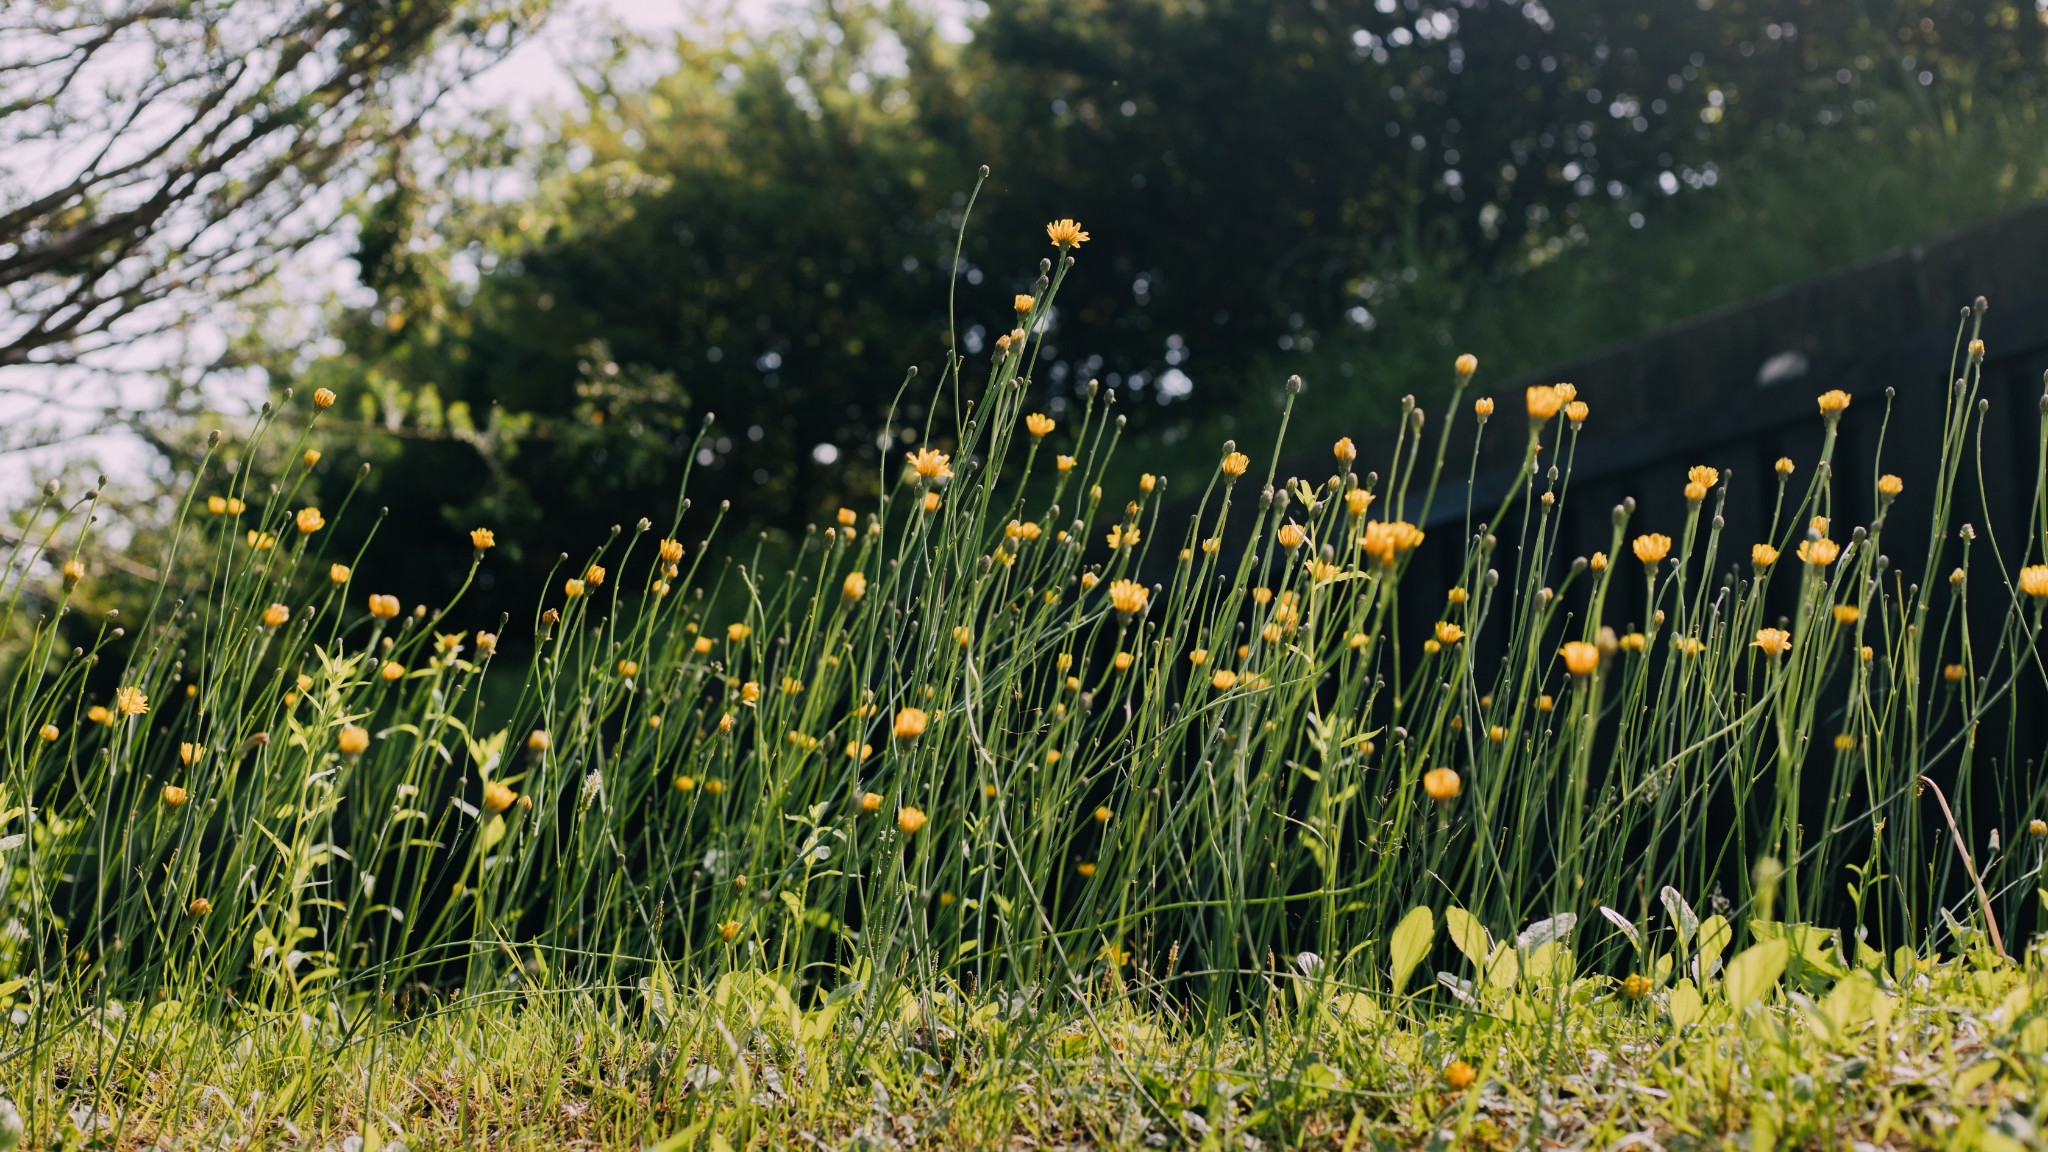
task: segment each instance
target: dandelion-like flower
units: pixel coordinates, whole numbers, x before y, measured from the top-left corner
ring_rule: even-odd
[[[1564,405],[1563,411],[1566,418],[1575,429],[1583,425],[1589,416],[1589,406],[1583,401],[1573,400]]]
[[[848,572],[842,583],[842,598],[848,603],[858,603],[866,595],[868,584],[867,579],[863,573],[859,571]]]
[[[401,608],[398,598],[387,594],[372,594],[368,599],[368,610],[373,617],[380,619],[392,619],[399,615]]]
[[[1249,467],[1250,463],[1249,457],[1243,453],[1232,451],[1225,455],[1221,463],[1221,471],[1227,479],[1234,480],[1243,476]]]
[[[325,520],[319,509],[315,507],[306,507],[298,511],[294,518],[295,525],[298,532],[303,535],[310,535],[319,531],[325,526]]]
[[[1438,642],[1446,646],[1458,643],[1464,638],[1465,632],[1458,624],[1448,621],[1438,621],[1435,626],[1435,635]]]
[[[892,732],[895,739],[906,742],[918,739],[927,731],[930,717],[924,710],[914,707],[904,707],[897,712],[893,723]]]
[[[952,478],[949,455],[928,447],[924,447],[905,454],[908,467],[916,482],[927,485],[941,483]]]
[[[1026,417],[1025,422],[1026,429],[1033,437],[1042,437],[1051,433],[1056,427],[1056,422],[1051,418],[1041,413],[1032,413]]]
[[[900,808],[897,817],[897,823],[900,830],[906,835],[913,835],[927,823],[927,815],[920,809],[913,806],[905,806]]]
[[[1856,623],[1860,617],[1860,610],[1858,606],[1853,604],[1837,604],[1832,607],[1832,615],[1837,624],[1848,625]]]
[[[1851,405],[1851,396],[1838,388],[1822,393],[1817,399],[1818,409],[1823,416],[1831,420],[1836,418]]]
[[[1527,388],[1525,394],[1525,403],[1528,414],[1534,421],[1544,422],[1554,417],[1567,401],[1554,385],[1532,385]]]
[[[1427,772],[1423,778],[1423,786],[1426,794],[1435,802],[1446,803],[1456,798],[1462,790],[1462,782],[1460,776],[1454,769],[1447,767],[1438,767]]]
[[[1688,469],[1688,479],[1690,483],[1696,484],[1705,489],[1710,489],[1718,484],[1720,477],[1718,470],[1710,466],[1698,465]]]
[[[366,729],[351,723],[343,725],[337,734],[337,749],[346,756],[358,756],[368,749],[371,741],[370,735]]]
[[[2037,599],[2048,599],[2048,565],[2029,565],[2020,570],[2018,582],[2020,590],[2027,596]]]
[[[1885,474],[1880,477],[1877,483],[1877,489],[1881,496],[1888,498],[1895,498],[1903,492],[1903,480],[1898,476],[1891,474]]]
[[[149,698],[140,688],[133,686],[123,686],[117,690],[115,700],[116,711],[123,716],[137,716],[146,714],[149,710]]]
[[[406,673],[405,666],[395,661],[388,661],[381,666],[380,673],[381,678],[388,683],[397,681],[403,678]]]
[[[1825,538],[1802,541],[1796,551],[1800,560],[1814,567],[1825,567],[1830,565],[1838,558],[1840,549],[1838,543]]]
[[[495,814],[509,809],[517,800],[517,795],[509,786],[497,781],[487,781],[483,787],[483,806],[486,811]]]
[[[1347,514],[1354,519],[1363,517],[1369,509],[1375,498],[1375,494],[1362,488],[1356,488],[1345,494],[1345,498]]]
[[[1277,541],[1284,548],[1291,550],[1299,547],[1307,541],[1307,533],[1296,524],[1289,522],[1281,526],[1277,534]]]
[[[563,590],[565,598],[572,599],[579,598],[585,594],[586,588],[585,580],[577,578],[569,578],[564,581]]]
[[[1599,649],[1593,644],[1581,641],[1571,641],[1562,646],[1561,653],[1568,672],[1575,677],[1588,677],[1597,669],[1600,657]]]
[[[1072,218],[1062,218],[1047,224],[1046,232],[1050,241],[1055,247],[1063,249],[1076,248],[1090,239],[1090,235]]]
[[[1668,556],[1672,542],[1667,535],[1651,533],[1637,536],[1632,542],[1631,549],[1638,560],[1647,566],[1655,566]]]
[[[55,724],[44,723],[38,731],[38,736],[45,743],[54,743],[61,735],[61,731]]]
[[[1775,563],[1779,556],[1779,550],[1770,544],[1759,543],[1752,546],[1751,553],[1753,567],[1760,571],[1768,568]]]
[[[1407,521],[1382,522],[1369,521],[1359,541],[1360,549],[1384,567],[1391,567],[1400,556],[1412,551],[1422,543],[1426,534]]]
[[[161,791],[161,799],[165,806],[175,809],[181,807],[187,802],[188,794],[186,789],[176,785],[166,784]]]
[[[1221,669],[1214,673],[1211,679],[1212,687],[1219,691],[1227,691],[1237,686],[1238,678],[1236,673],[1227,669]]]
[[[1470,353],[1459,354],[1454,363],[1454,371],[1458,377],[1468,379],[1475,374],[1478,366],[1478,360],[1476,356]]]
[[[1127,579],[1121,579],[1111,582],[1109,596],[1114,609],[1127,618],[1143,611],[1149,601],[1149,592],[1143,584]]]
[[[495,535],[492,529],[481,527],[471,530],[469,535],[473,548],[478,551],[488,550],[496,545]]]
[[[1348,436],[1337,439],[1333,447],[1333,455],[1340,465],[1349,465],[1357,459],[1358,453],[1354,442]]]
[[[1771,656],[1777,656],[1789,651],[1792,645],[1792,639],[1790,633],[1782,629],[1766,628],[1758,630],[1752,646]]]
[[[1134,546],[1138,543],[1141,533],[1139,528],[1134,525],[1128,526],[1114,526],[1105,537],[1110,550],[1120,550]]]
[[[1495,410],[1495,401],[1490,397],[1479,397],[1474,400],[1473,406],[1475,415],[1482,421],[1492,415]]]

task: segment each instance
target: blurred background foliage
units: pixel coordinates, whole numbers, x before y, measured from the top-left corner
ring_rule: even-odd
[[[372,464],[358,499],[390,509],[365,570],[412,599],[447,594],[466,567],[468,526],[495,525],[500,540],[481,589],[491,606],[522,615],[560,551],[580,553],[610,524],[666,515],[686,471],[698,512],[727,499],[740,526],[783,536],[838,505],[870,500],[929,411],[953,339],[973,384],[1045,255],[1044,222],[1072,215],[1090,231],[1033,379],[1047,413],[1067,413],[1092,378],[1116,389],[1142,450],[1124,458],[1153,470],[1207,469],[1222,437],[1263,432],[1286,374],[1304,375],[1311,425],[1363,431],[1392,413],[1391,398],[1446,380],[1456,351],[1477,352],[1485,385],[2048,194],[2048,129],[2040,121],[2045,11],[2035,3],[1973,0],[1017,0],[976,9],[963,37],[918,3],[827,0],[761,31],[720,26],[655,45],[620,36],[579,65],[583,102],[536,125],[493,116],[391,148],[356,208],[360,291],[336,301],[318,343],[255,333],[236,353],[281,386],[334,388],[342,421],[322,425],[330,505]],[[956,238],[981,164],[993,172],[980,193],[950,295]]]

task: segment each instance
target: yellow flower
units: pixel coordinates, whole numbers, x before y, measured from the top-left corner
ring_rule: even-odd
[[[594,564],[588,567],[584,576],[584,582],[591,587],[598,587],[603,585],[608,575],[607,570],[603,567]]]
[[[1099,806],[1094,810],[1093,817],[1098,824],[1105,824],[1110,821],[1113,815],[1112,811],[1107,805]]]
[[[620,676],[630,678],[637,675],[639,668],[637,662],[629,659],[621,659],[617,665],[617,670]]]
[[[1832,564],[1839,556],[1839,545],[1827,538],[1802,541],[1797,550],[1798,557],[1804,562],[1815,567],[1825,567]]]
[[[1889,498],[1895,498],[1903,492],[1903,482],[1901,478],[1892,474],[1885,474],[1880,477],[1877,483],[1877,489],[1882,496]]]
[[[1482,421],[1491,416],[1495,409],[1495,401],[1489,397],[1480,397],[1475,399],[1473,406],[1475,415]]]
[[[146,714],[149,710],[149,701],[147,696],[140,688],[132,686],[123,686],[116,691],[115,705],[119,714],[125,716],[137,716]]]
[[[1759,570],[1765,569],[1774,564],[1780,554],[1777,548],[1765,543],[1759,543],[1752,546],[1751,554],[1753,566]]]
[[[1113,550],[1119,550],[1134,546],[1138,543],[1141,533],[1139,527],[1133,526],[1114,526],[1106,536],[1108,546]]]
[[[1778,656],[1790,650],[1792,643],[1789,631],[1773,628],[1766,628],[1758,631],[1752,646],[1771,656]]]
[[[275,537],[269,533],[251,529],[246,534],[246,542],[253,549],[260,551],[266,551],[272,549],[275,544]]]
[[[509,786],[497,781],[486,781],[483,787],[483,806],[486,811],[494,814],[502,812],[510,808],[517,798],[515,793]]]
[[[383,594],[372,594],[368,599],[368,609],[373,617],[381,619],[395,618],[400,612],[400,603],[395,596]]]
[[[1478,366],[1478,361],[1475,355],[1467,352],[1458,356],[1454,363],[1454,370],[1460,378],[1469,378],[1475,374]]]
[[[1221,465],[1221,470],[1226,478],[1233,480],[1244,475],[1248,468],[1250,463],[1249,457],[1241,452],[1231,451],[1224,456]]]
[[[1032,413],[1026,417],[1025,422],[1026,428],[1033,437],[1042,437],[1055,430],[1056,424],[1052,418],[1041,413]],[[1026,297],[1019,297],[1019,301],[1029,299]]]
[[[863,573],[856,571],[848,573],[842,584],[842,598],[849,603],[856,603],[863,599],[867,590],[867,580]]]
[[[1192,650],[1188,654],[1188,659],[1192,666],[1199,667],[1207,662],[1209,652],[1205,649],[1197,648]]]
[[[55,724],[45,723],[40,728],[38,734],[40,739],[45,743],[52,743],[60,737],[61,732]]]
[[[1717,469],[1708,466],[1700,465],[1691,468],[1688,473],[1688,479],[1692,484],[1696,484],[1705,489],[1712,489],[1719,482],[1719,474]]]
[[[1092,878],[1097,873],[1097,865],[1092,862],[1088,862],[1084,861],[1076,864],[1076,871],[1079,876],[1084,879]]]
[[[207,507],[209,512],[214,515],[223,515],[227,510],[227,500],[223,497],[216,495],[207,497]]]
[[[1063,218],[1047,224],[1046,231],[1053,246],[1063,249],[1075,248],[1088,241],[1090,237],[1074,219]]]
[[[309,448],[302,453],[302,463],[309,469],[317,465],[322,456],[320,450]]]
[[[927,447],[905,454],[909,469],[919,483],[929,484],[942,482],[951,479],[950,457],[945,453]]]
[[[1347,436],[1338,439],[1333,446],[1333,455],[1340,465],[1348,465],[1356,460],[1358,453],[1354,442]]]
[[[693,651],[699,655],[709,654],[713,650],[714,642],[710,637],[700,636],[692,644]]]
[[[1448,767],[1438,767],[1425,774],[1423,780],[1423,786],[1426,793],[1432,800],[1442,803],[1455,799],[1461,793],[1462,783],[1459,773]]]
[[[1573,676],[1582,677],[1591,675],[1597,668],[1600,655],[1599,650],[1593,644],[1581,641],[1573,641],[1565,644],[1561,650],[1568,672]]]
[[[496,545],[494,530],[487,528],[480,527],[473,529],[470,533],[470,538],[473,548],[479,551],[490,549]]]
[[[1707,494],[1707,488],[1697,483],[1689,483],[1685,486],[1684,493],[1687,502],[1695,504],[1701,502]]]
[[[288,607],[280,603],[271,603],[263,612],[261,618],[263,624],[268,628],[274,629],[282,626],[288,622],[290,614]]]
[[[1438,621],[1435,626],[1436,639],[1443,645],[1449,645],[1456,644],[1464,638],[1464,630],[1457,624],[1447,621]]]
[[[73,586],[80,582],[86,574],[86,564],[81,558],[73,556],[62,565],[61,573],[64,584],[68,587]]]
[[[1857,605],[1849,604],[1838,604],[1833,607],[1832,614],[1837,623],[1847,625],[1856,623],[1860,616],[1860,611]]]
[[[186,908],[188,915],[195,917],[203,917],[211,913],[213,905],[206,897],[194,897],[188,904]]]
[[[761,694],[761,689],[759,683],[755,681],[747,681],[740,685],[739,691],[741,702],[746,705],[752,705],[758,702]]]
[[[481,655],[488,656],[494,655],[498,638],[496,634],[480,630],[475,634],[476,648]]]
[[[1067,455],[1057,455],[1056,460],[1057,470],[1062,473],[1070,472],[1075,467],[1077,462],[1074,457]]]
[[[1631,1001],[1641,1001],[1653,990],[1653,982],[1649,977],[1638,973],[1632,973],[1621,982],[1621,993],[1624,998]]]
[[[1238,681],[1236,673],[1227,669],[1221,669],[1214,673],[1211,679],[1212,686],[1219,691],[1227,691],[1235,687]]]
[[[1850,405],[1851,397],[1844,391],[1836,389],[1827,391],[1819,396],[1817,402],[1820,413],[1831,419],[1836,417]]]
[[[1277,534],[1277,541],[1284,548],[1291,550],[1299,547],[1307,541],[1307,533],[1296,524],[1290,522],[1282,525]]]
[[[1639,561],[1648,566],[1653,566],[1665,559],[1668,554],[1672,543],[1669,537],[1661,534],[1645,534],[1637,536],[1632,543],[1632,551]]]
[[[161,799],[166,806],[174,809],[183,806],[188,798],[187,789],[176,785],[166,784],[161,791]]]
[[[189,767],[198,762],[204,755],[206,750],[202,745],[188,742],[181,742],[179,746],[179,752],[181,763]]]
[[[2019,575],[2019,587],[2024,594],[2035,599],[2048,598],[2048,565],[2031,565],[2023,568]]]
[[[525,746],[531,751],[537,753],[545,752],[550,746],[551,740],[550,734],[545,729],[536,729],[529,733]]]
[[[1400,555],[1412,551],[1422,543],[1426,534],[1406,521],[1383,522],[1370,521],[1359,541],[1359,547],[1383,566],[1392,566]]]
[[[343,724],[337,735],[337,748],[346,756],[356,756],[368,749],[371,740],[370,735],[365,729],[353,724]]]
[[[573,599],[582,597],[587,589],[584,580],[575,578],[565,579],[563,590],[566,598]]]
[[[325,410],[331,407],[336,401],[336,394],[330,389],[322,387],[315,390],[313,397],[313,402],[316,409]]]
[[[1149,600],[1149,592],[1142,584],[1128,579],[1120,579],[1112,582],[1109,591],[1110,602],[1118,612],[1126,617],[1134,615],[1144,610]]]
[[[1842,752],[1853,751],[1856,745],[1856,740],[1854,736],[1848,733],[1839,733],[1833,739],[1833,743],[1836,750]]]
[[[903,707],[897,714],[893,723],[893,737],[900,741],[913,741],[922,736],[927,729],[929,722],[929,715],[921,709],[914,707]]]
[[[1476,1080],[1477,1072],[1470,1064],[1460,1059],[1455,1059],[1445,1068],[1444,1077],[1447,1085],[1454,1091],[1462,1091],[1469,1087]]]
[[[927,817],[923,811],[913,806],[905,806],[899,809],[897,821],[898,826],[905,835],[913,835],[927,823]]]
[[[383,664],[380,670],[381,678],[387,682],[394,682],[403,678],[406,670],[402,664],[392,661]]]
[[[1526,388],[1525,401],[1528,414],[1535,421],[1544,422],[1555,416],[1567,400],[1561,395],[1556,387],[1551,385],[1533,385]]]
[[[1542,713],[1548,713],[1554,709],[1554,700],[1550,695],[1544,694],[1537,697],[1534,702],[1535,710]]]
[[[744,641],[751,636],[751,627],[744,622],[734,622],[728,626],[727,633],[729,640],[736,642]]]
[[[300,510],[295,516],[295,526],[302,535],[310,535],[322,529],[325,525],[324,517],[316,507],[307,507]]]
[[[1590,558],[1588,562],[1589,567],[1594,573],[1604,572],[1609,564],[1609,559],[1604,551],[1596,551]]]
[[[114,720],[114,713],[102,705],[95,705],[88,708],[87,717],[89,722],[104,725],[111,725]]]
[[[331,583],[338,585],[347,583],[351,576],[351,569],[345,565],[337,563],[331,565],[327,575]]]
[[[1568,421],[1576,427],[1583,424],[1589,416],[1589,407],[1585,402],[1574,400],[1565,405],[1563,411]]]
[[[1013,299],[1013,310],[1020,314],[1030,313],[1035,308],[1035,302],[1032,296],[1024,294],[1016,294]]]

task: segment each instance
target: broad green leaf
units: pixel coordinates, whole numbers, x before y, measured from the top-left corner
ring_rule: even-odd
[[[1452,907],[1446,910],[1444,918],[1445,931],[1451,941],[1472,964],[1476,970],[1484,971],[1486,961],[1492,946],[1490,935],[1476,917],[1462,908]]]
[[[1883,995],[1869,975],[1859,971],[1840,981],[1820,1003],[1820,1008],[1839,1033],[1846,1033],[1872,1017],[1876,999]]]
[[[1530,952],[1549,942],[1568,940],[1576,925],[1576,915],[1572,913],[1562,913],[1534,923],[1517,936],[1517,947],[1525,953]]]
[[[1703,982],[1713,976],[1722,955],[1733,939],[1732,928],[1726,919],[1718,915],[1711,915],[1699,925],[1699,938],[1698,965],[1695,974],[1696,980]]]
[[[1487,960],[1485,970],[1487,982],[1495,988],[1508,989],[1515,985],[1520,975],[1520,955],[1508,941],[1497,942]]]
[[[1674,1026],[1681,1029],[1699,1021],[1704,1013],[1704,1003],[1696,987],[1690,979],[1681,979],[1671,990],[1668,997],[1667,1011]]]
[[[1730,959],[1723,987],[1725,998],[1731,1007],[1739,1012],[1760,1001],[1775,986],[1782,975],[1789,957],[1789,947],[1784,939],[1765,940]]]
[[[1660,897],[1667,914],[1679,938],[1679,952],[1682,954],[1689,950],[1692,940],[1699,934],[1701,923],[1691,907],[1677,890],[1669,885],[1661,888]]]
[[[1416,967],[1427,954],[1434,937],[1434,916],[1427,906],[1417,906],[1404,916],[1393,934],[1390,945],[1392,990],[1396,995],[1402,991]]]
[[[1379,1009],[1371,998],[1361,993],[1343,992],[1332,996],[1328,1002],[1328,1009],[1333,1015],[1346,1020],[1355,1025],[1367,1025],[1379,1017]]]

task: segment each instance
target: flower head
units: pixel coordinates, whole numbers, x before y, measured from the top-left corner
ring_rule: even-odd
[[[1032,413],[1026,417],[1025,424],[1029,433],[1035,437],[1042,437],[1054,431],[1057,423],[1051,418],[1041,413]]]
[[[565,597],[571,599],[580,598],[586,592],[586,585],[584,580],[576,578],[565,579],[563,589]]]
[[[913,806],[900,807],[897,819],[898,828],[906,835],[913,835],[927,823],[927,816],[922,810]]]
[[[1790,650],[1792,643],[1790,633],[1782,629],[1767,628],[1758,630],[1752,646],[1771,656],[1778,656]]]
[[[1232,451],[1225,455],[1221,464],[1221,470],[1226,478],[1233,480],[1244,475],[1248,468],[1250,463],[1249,457],[1241,452]]]
[[[490,549],[496,545],[494,530],[487,528],[480,527],[473,529],[470,533],[470,538],[473,548],[479,551]]]
[[[1572,676],[1583,677],[1591,675],[1597,668],[1600,656],[1599,649],[1589,642],[1573,641],[1565,644],[1560,651],[1568,671]]]
[[[1281,526],[1277,534],[1277,541],[1284,548],[1291,550],[1299,547],[1307,541],[1307,533],[1295,523],[1289,522]]]
[[[1471,1086],[1477,1077],[1477,1070],[1463,1059],[1455,1059],[1444,1069],[1444,1078],[1447,1085],[1454,1091],[1462,1091]]]
[[[1554,385],[1533,385],[1526,388],[1525,401],[1528,415],[1537,422],[1547,421],[1556,415],[1566,401]]]
[[[262,613],[261,620],[265,627],[273,629],[280,627],[287,623],[290,615],[289,608],[281,603],[271,603]]]
[[[1639,561],[1648,566],[1655,566],[1667,557],[1672,543],[1671,539],[1665,535],[1652,533],[1637,536],[1632,542],[1632,551]]]
[[[2034,599],[2048,599],[2048,565],[2031,565],[2023,568],[2019,575],[2019,587],[2024,594]]]
[[[495,814],[509,809],[517,799],[517,795],[509,786],[497,781],[487,781],[483,788],[484,810]]]
[[[1019,314],[1026,314],[1031,312],[1035,306],[1034,298],[1026,294],[1016,294],[1013,299],[1013,310]]]
[[[1822,393],[1816,401],[1821,415],[1832,420],[1849,407],[1852,398],[1839,388]]]
[[[1046,232],[1050,241],[1055,247],[1063,249],[1076,248],[1090,239],[1090,235],[1072,218],[1063,218],[1049,223],[1046,227]]]
[[[950,465],[950,456],[927,446],[906,454],[908,468],[917,482],[923,484],[937,484],[950,479],[953,475]]]
[[[1449,621],[1438,621],[1435,626],[1435,636],[1439,643],[1446,645],[1456,644],[1464,638],[1465,634],[1461,626]]]
[[[1877,483],[1879,494],[1887,498],[1895,498],[1903,492],[1903,480],[1898,476],[1891,474],[1885,474],[1880,477]]]
[[[116,709],[121,716],[137,716],[146,714],[149,710],[149,701],[147,696],[140,688],[133,686],[123,686],[117,690],[115,698]]]
[[[1458,773],[1450,767],[1438,767],[1427,772],[1423,778],[1423,786],[1426,794],[1433,800],[1439,803],[1446,803],[1456,798],[1461,792],[1462,782]]]
[[[54,743],[61,735],[61,731],[55,724],[45,723],[39,729],[38,736],[45,743]]]
[[[1495,401],[1490,397],[1479,397],[1474,400],[1473,405],[1475,415],[1482,420],[1491,416],[1495,409]]]
[[[858,571],[848,572],[842,584],[842,597],[848,604],[857,603],[863,599],[866,593],[868,584],[867,579],[863,573]]]
[[[189,797],[186,789],[176,785],[166,784],[161,791],[161,799],[166,806],[174,809],[183,806]]]
[[[1718,483],[1720,478],[1718,470],[1709,466],[1699,465],[1691,468],[1688,473],[1688,480],[1704,489],[1711,489]]]
[[[385,594],[372,594],[368,599],[368,610],[373,617],[381,619],[389,619],[397,617],[400,612],[400,604],[397,597]]]
[[[1838,557],[1840,549],[1838,544],[1825,538],[1802,541],[1797,550],[1798,557],[1804,562],[1814,567],[1825,567],[1832,564]]]
[[[1141,533],[1140,529],[1134,525],[1113,527],[1106,536],[1107,545],[1114,551],[1134,546],[1138,543]]]
[[[1576,428],[1582,425],[1589,418],[1589,407],[1585,401],[1573,400],[1564,405],[1563,412],[1569,422]]]
[[[1346,494],[1345,499],[1347,513],[1353,518],[1362,518],[1366,513],[1375,499],[1375,494],[1362,488],[1355,488]]]
[[[297,530],[303,535],[310,535],[319,531],[325,526],[324,517],[317,507],[306,507],[297,512],[294,519]]]
[[[338,585],[347,583],[351,575],[351,569],[346,565],[337,563],[330,565],[328,572],[330,582]]]
[[[1120,579],[1112,582],[1109,591],[1110,600],[1116,611],[1126,617],[1142,612],[1146,607],[1149,597],[1149,593],[1145,586],[1135,581],[1124,579]]]
[[[1337,439],[1333,447],[1333,455],[1340,465],[1349,465],[1357,459],[1358,453],[1354,442],[1348,436]]]
[[[893,737],[900,741],[912,741],[921,737],[925,732],[929,724],[929,716],[924,710],[914,707],[904,707],[897,713],[893,723]]]
[[[1418,548],[1427,535],[1408,521],[1379,522],[1369,520],[1359,541],[1359,548],[1383,566],[1391,567],[1399,557]]]
[[[1458,356],[1454,363],[1454,370],[1460,378],[1469,378],[1475,374],[1478,366],[1478,360],[1476,356],[1470,353],[1465,353]]]
[[[1759,543],[1752,546],[1751,554],[1753,566],[1760,571],[1769,567],[1776,561],[1779,555],[1778,549],[1768,543]]]
[[[86,565],[82,558],[73,555],[62,566],[61,573],[63,581],[66,587],[74,586],[82,580],[86,574]]]
[[[340,752],[347,756],[357,756],[367,750],[371,741],[370,735],[367,730],[354,724],[344,724],[337,734],[337,746]]]

